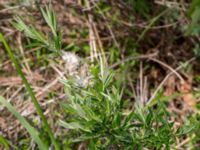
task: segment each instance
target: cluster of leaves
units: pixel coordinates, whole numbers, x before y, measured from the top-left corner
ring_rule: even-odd
[[[85,89],[80,88],[72,83],[68,82],[64,82],[66,88],[66,92],[68,97],[68,101],[62,103],[62,106],[69,116],[68,116],[66,121],[60,121],[61,125],[71,131],[72,142],[74,143],[83,141],[87,143],[87,147],[91,149],[109,149],[113,148],[120,149],[131,149],[154,148],[159,149],[162,147],[168,148],[172,144],[174,139],[173,130],[173,123],[169,123],[168,119],[169,115],[164,104],[160,104],[157,109],[154,110],[150,108],[133,107],[133,110],[128,110],[125,105],[128,101],[122,100],[122,93],[115,86],[110,84],[113,74],[105,74],[100,77],[96,76],[94,79],[94,85]]]
[[[34,40],[31,44],[30,46],[33,47],[46,47],[50,50],[54,52],[59,53],[62,47],[61,44],[61,38],[62,38],[61,34],[58,29],[55,12],[53,10],[46,6],[45,8],[41,8],[42,17],[43,16],[45,21],[50,28],[52,33],[52,35],[46,35],[43,33],[37,30],[35,27],[26,25],[20,17],[16,17],[15,22],[12,22],[13,26],[17,29],[22,32],[28,37]]]

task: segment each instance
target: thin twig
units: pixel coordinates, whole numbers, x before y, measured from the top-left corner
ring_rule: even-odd
[[[123,63],[133,60],[142,59],[147,59],[157,56],[158,53],[156,52],[154,53],[145,55],[135,56],[127,58],[115,63],[108,67],[111,69],[116,67]]]
[[[174,72],[173,71],[169,73],[163,80],[159,85],[156,90],[155,90],[153,94],[148,101],[146,105],[148,107],[156,96],[157,94],[168,79],[170,76],[174,74]],[[189,63],[195,60],[197,58],[195,57],[192,58],[186,62],[184,63]],[[174,70],[177,71],[181,69],[182,69],[183,66],[181,65],[175,69]]]
[[[179,147],[181,147],[189,142],[194,138],[195,138],[195,135],[192,135],[192,137],[189,137],[184,140],[174,148],[179,149],[181,148]]]
[[[151,60],[158,63],[159,64],[167,68],[177,76],[181,81],[183,84],[185,82],[181,75],[174,69],[167,64],[155,58],[148,58]]]

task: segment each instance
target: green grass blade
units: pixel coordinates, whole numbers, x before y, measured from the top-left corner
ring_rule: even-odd
[[[26,120],[23,116],[20,116],[22,115],[18,112],[17,111],[13,106],[2,97],[0,95],[0,103],[2,104],[15,116],[26,129],[29,133],[34,141],[37,143],[40,150],[48,150],[47,146],[45,145],[44,144],[40,138],[39,135],[38,131],[33,128]]]
[[[37,100],[33,91],[29,83],[24,75],[18,62],[15,58],[13,53],[12,51],[5,40],[5,39],[1,32],[0,35],[0,40],[2,41],[5,48],[8,53],[9,56],[11,60],[14,64],[16,69],[22,80],[25,85],[26,88],[30,96],[38,114],[40,116],[43,123],[43,125],[52,141],[54,145],[56,150],[60,150],[59,145],[56,140],[50,127],[48,124],[46,117],[45,117],[41,107]]]
[[[9,150],[9,143],[1,134],[0,137],[0,144],[2,147],[3,145],[5,150]]]
[[[136,43],[140,42],[141,40],[149,30],[156,22],[157,20],[158,22],[158,19],[167,13],[170,9],[167,9],[165,10],[159,14],[159,15],[155,17],[150,21],[149,25],[147,25],[147,26],[141,34],[138,39]]]

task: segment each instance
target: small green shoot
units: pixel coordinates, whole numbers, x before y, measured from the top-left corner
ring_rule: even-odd
[[[35,27],[26,25],[23,20],[19,17],[16,17],[15,21],[13,22],[12,23],[15,28],[22,32],[24,32],[27,37],[32,39],[35,40],[35,43],[33,43],[30,45],[39,46],[45,47],[52,51],[58,53],[56,54],[60,54],[60,51],[62,47],[61,42],[61,34],[58,30],[57,19],[56,21],[56,16],[53,10],[46,6],[45,8],[41,8],[42,15],[44,18],[47,24],[50,28],[52,32],[53,36],[53,38],[48,38],[51,36],[46,35],[43,33],[37,30]]]

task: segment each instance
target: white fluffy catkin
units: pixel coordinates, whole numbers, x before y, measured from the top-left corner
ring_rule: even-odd
[[[68,76],[69,75],[75,80],[76,84],[80,86],[81,87],[87,87],[90,83],[91,76],[89,72],[88,65],[85,61],[84,63],[83,61],[80,57],[75,54],[71,52],[63,52],[63,54],[62,59],[63,59],[65,64],[65,68],[67,72]]]

